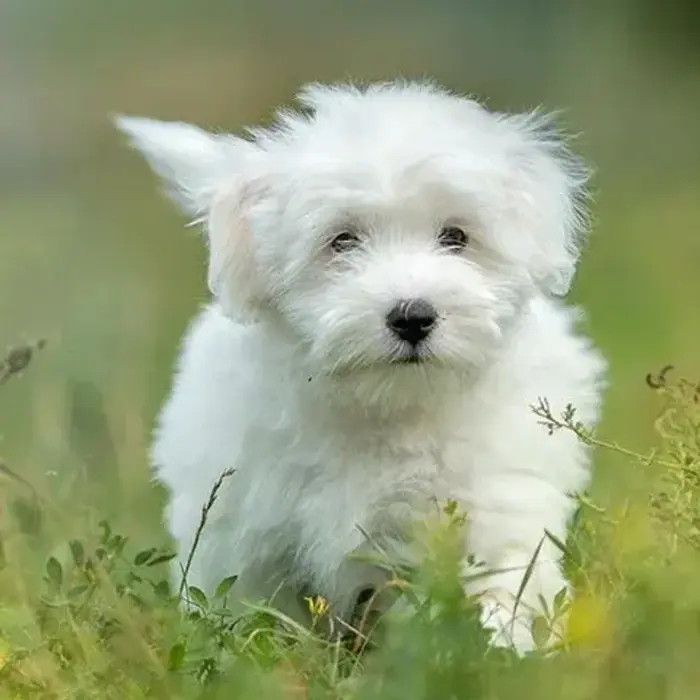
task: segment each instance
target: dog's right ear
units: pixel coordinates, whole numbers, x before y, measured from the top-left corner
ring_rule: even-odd
[[[195,126],[180,122],[165,122],[144,118],[118,116],[114,119],[118,128],[129,137],[131,145],[142,154],[155,172],[165,183],[168,195],[187,214],[200,220],[205,217],[220,189],[240,169],[241,161],[254,146],[250,143],[232,136],[211,134]]]
[[[195,126],[179,122],[162,122],[146,118],[118,117],[114,120],[118,128],[128,135],[132,146],[141,153],[164,182],[169,195],[182,211],[192,217],[192,223],[206,224],[210,254],[208,279],[210,288],[227,314],[240,318],[252,310],[259,295],[252,241],[245,214],[245,204],[251,190],[245,176],[249,160],[259,151],[253,143],[230,135],[217,135],[209,133]]]

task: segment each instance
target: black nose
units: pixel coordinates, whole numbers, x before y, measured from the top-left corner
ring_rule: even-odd
[[[416,345],[427,337],[435,326],[438,317],[436,309],[427,301],[420,299],[400,301],[389,313],[386,318],[387,327],[400,339]]]

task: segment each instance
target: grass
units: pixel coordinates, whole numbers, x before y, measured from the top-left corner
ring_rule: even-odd
[[[413,572],[392,561],[393,583],[407,602],[409,614],[390,617],[382,628],[381,643],[372,646],[372,631],[344,634],[322,599],[308,600],[315,624],[309,629],[294,623],[264,601],[251,601],[244,615],[234,616],[225,599],[236,583],[235,576],[223,581],[212,597],[186,583],[186,566],[179,586],[174,591],[166,572],[172,555],[166,543],[131,539],[103,520],[62,542],[75,519],[61,502],[3,464],[2,556],[0,618],[0,698],[66,699],[71,698],[272,698],[385,699],[504,698],[687,700],[696,697],[700,674],[697,664],[700,642],[700,385],[676,376],[670,367],[645,380],[656,407],[653,448],[644,455],[592,434],[577,422],[574,407],[555,417],[544,398],[532,408],[544,431],[572,430],[580,440],[623,458],[646,485],[645,498],[628,498],[611,508],[601,506],[588,494],[575,494],[579,506],[567,543],[557,542],[577,594],[570,605],[560,600],[532,625],[536,639],[544,639],[559,617],[569,620],[553,654],[543,647],[527,658],[492,647],[479,622],[479,602],[462,595],[458,550],[464,519],[451,503],[421,535],[426,554],[424,566]],[[40,343],[14,348],[0,367],[0,400],[44,344]],[[202,510],[202,529],[221,482],[229,474],[222,474]]]
[[[545,698],[555,700],[695,700],[700,682],[697,660],[700,649],[700,561],[695,544],[698,409],[673,372],[664,387],[652,390],[644,380],[648,369],[671,358],[696,378],[700,333],[696,320],[700,278],[694,273],[698,208],[696,181],[682,191],[635,191],[628,203],[610,182],[598,207],[601,221],[583,263],[574,298],[584,300],[592,334],[611,361],[611,384],[596,457],[596,478],[590,494],[579,494],[580,513],[566,547],[565,565],[579,592],[569,612],[567,649],[556,657],[520,659],[491,650],[478,622],[476,602],[461,598],[449,544],[454,525],[446,513],[432,540],[426,567],[407,590],[420,614],[391,624],[383,647],[358,657],[352,650],[295,626],[264,605],[250,609],[241,621],[232,621],[218,599],[203,601],[196,591],[181,592],[196,599],[193,614],[183,615],[177,605],[178,592],[165,584],[169,544],[160,521],[164,495],[150,483],[145,457],[152,418],[166,389],[177,339],[202,294],[203,251],[199,239],[179,232],[181,223],[157,197],[146,174],[135,184],[114,162],[40,191],[18,192],[0,202],[5,226],[0,241],[0,315],[4,338],[47,337],[48,343],[22,377],[13,373],[0,387],[0,535],[4,554],[0,577],[0,698],[254,698],[258,700],[293,698]],[[556,429],[576,429],[575,416],[552,416]],[[318,632],[325,624],[322,601],[312,601],[319,613]],[[24,364],[27,348],[14,355],[13,366]],[[539,634],[551,623],[538,621]]]
[[[424,26],[394,41],[395,16],[387,14],[391,30],[349,31],[340,50],[336,40],[301,51],[304,41],[257,36],[245,22],[237,30],[252,37],[241,45],[231,39],[229,23],[206,19],[217,30],[195,40],[190,23],[169,29],[140,13],[115,40],[95,42],[92,24],[80,32],[91,48],[71,41],[70,57],[23,31],[14,32],[41,70],[27,73],[46,113],[27,121],[36,161],[7,160],[8,177],[0,196],[0,334],[4,340],[46,337],[49,344],[36,357],[23,345],[10,364],[16,369],[32,359],[24,378],[12,371],[0,385],[0,700],[7,698],[253,698],[257,700],[295,698],[457,698],[583,700],[696,700],[700,683],[700,559],[698,555],[698,413],[691,387],[677,375],[699,376],[698,172],[688,136],[698,108],[680,75],[629,55],[628,41],[598,40],[561,51],[560,88],[533,86],[505,65],[505,83],[487,52],[462,37],[464,27],[447,14],[456,41]],[[590,493],[578,494],[579,512],[564,550],[564,564],[577,589],[561,654],[524,659],[490,649],[478,622],[478,604],[461,596],[452,544],[461,524],[457,513],[446,512],[425,539],[428,556],[421,572],[407,572],[394,562],[396,584],[417,614],[391,622],[382,647],[359,654],[364,638],[345,645],[321,636],[329,622],[323,600],[312,600],[317,629],[301,629],[266,605],[251,606],[241,619],[233,620],[220,595],[207,600],[197,590],[166,584],[170,545],[159,521],[165,495],[150,483],[145,457],[152,420],[169,382],[178,337],[203,297],[204,250],[198,237],[181,233],[182,222],[156,194],[153,179],[119,144],[104,115],[117,110],[226,126],[255,121],[290,92],[298,79],[412,69],[462,80],[462,87],[500,96],[505,105],[539,100],[570,106],[584,135],[585,155],[598,165],[595,230],[579,273],[572,300],[584,302],[590,333],[611,362],[604,425],[595,437],[579,430],[574,415],[550,416],[546,405],[535,406],[544,430],[573,430],[596,445],[596,475]],[[681,368],[655,389],[645,382],[646,371],[672,359]],[[499,31],[483,35],[499,56],[505,43]],[[425,41],[453,56],[426,61]],[[137,24],[149,44],[132,49]],[[539,619],[535,631],[541,637],[553,620]],[[177,604],[181,596],[191,601],[188,614]],[[571,39],[587,35],[577,22]],[[533,38],[518,24],[526,46]],[[612,47],[622,58],[610,64]]]

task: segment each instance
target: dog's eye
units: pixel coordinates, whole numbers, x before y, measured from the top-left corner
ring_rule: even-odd
[[[441,231],[438,237],[438,240],[441,246],[450,250],[459,250],[465,248],[469,241],[469,236],[462,228],[455,226],[446,226]]]
[[[343,252],[348,251],[358,246],[360,242],[360,239],[357,234],[351,231],[343,231],[334,237],[331,243],[331,248],[336,252]]]

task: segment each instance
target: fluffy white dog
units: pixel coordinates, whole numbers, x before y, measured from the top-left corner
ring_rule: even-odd
[[[176,202],[206,228],[210,253],[208,280],[215,301],[196,319],[185,340],[173,390],[161,414],[152,455],[158,477],[172,494],[166,517],[184,563],[213,483],[227,467],[236,473],[224,483],[193,560],[188,582],[210,592],[226,576],[240,575],[234,590],[247,599],[271,596],[290,615],[304,616],[303,591],[324,595],[341,617],[350,615],[362,590],[381,585],[383,573],[352,556],[366,548],[366,532],[378,541],[399,543],[409,535],[411,521],[435,510],[435,500],[456,499],[468,516],[463,552],[484,563],[493,574],[472,582],[467,592],[484,595],[485,618],[500,640],[526,650],[533,643],[526,620],[510,618],[525,570],[543,541],[536,564],[517,608],[525,616],[566,587],[548,531],[563,540],[573,505],[569,495],[587,484],[590,460],[584,447],[566,430],[548,436],[529,406],[546,396],[555,412],[571,402],[587,425],[597,421],[604,363],[588,342],[574,331],[577,314],[554,299],[569,289],[586,223],[584,209],[586,172],[541,115],[501,115],[430,84],[394,83],[366,87],[313,85],[302,90],[300,112],[281,111],[273,127],[251,130],[246,138],[209,134],[191,125],[121,117],[119,125],[167,184]]]

